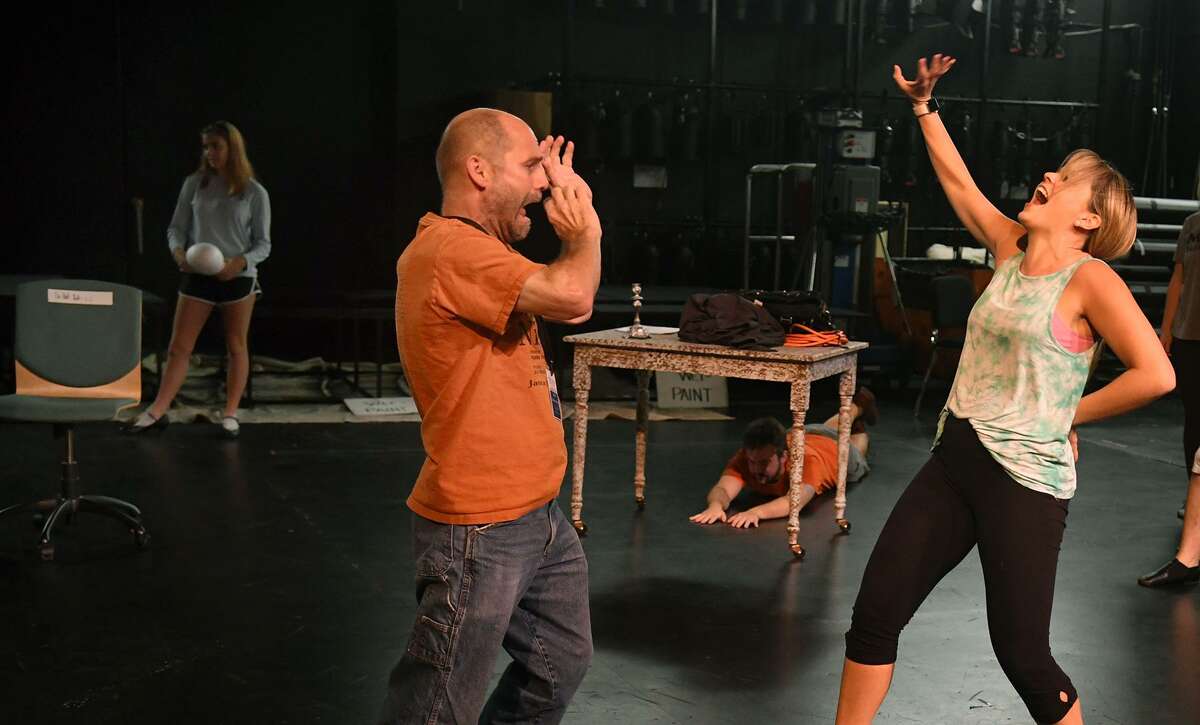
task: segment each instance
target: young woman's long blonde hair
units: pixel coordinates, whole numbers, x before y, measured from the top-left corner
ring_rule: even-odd
[[[243,136],[233,124],[226,121],[216,121],[202,128],[201,135],[221,136],[226,142],[228,150],[225,171],[228,182],[228,192],[231,197],[242,193],[251,179],[255,178],[255,173],[247,155]],[[201,187],[206,186],[211,177],[218,175],[218,172],[209,165],[202,150],[197,173],[201,175]]]

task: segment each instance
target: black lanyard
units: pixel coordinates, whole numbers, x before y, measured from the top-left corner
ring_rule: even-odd
[[[549,340],[545,332],[545,327],[543,321],[539,316],[533,315],[538,331],[538,336],[539,344],[542,349],[548,367],[552,372],[554,369],[554,360],[553,355],[548,344]],[[444,218],[456,220],[466,224],[490,236],[494,236],[489,232],[480,224],[474,220],[466,217],[448,215],[443,217]]]

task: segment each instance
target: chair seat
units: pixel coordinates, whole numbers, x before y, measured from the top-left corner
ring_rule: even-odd
[[[137,404],[137,400],[127,399],[66,398],[20,395],[0,396],[0,419],[31,422],[66,423],[105,421],[114,419],[119,411]]]

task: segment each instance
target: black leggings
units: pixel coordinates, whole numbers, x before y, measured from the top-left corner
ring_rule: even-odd
[[[1177,389],[1182,400],[1185,414],[1183,440],[1186,471],[1191,472],[1197,450],[1200,446],[1200,378],[1196,371],[1200,369],[1200,341],[1175,339],[1172,342],[1171,355],[1176,371]]]
[[[1061,719],[1077,699],[1075,688],[1051,656],[1048,637],[1057,563],[1069,503],[1017,484],[983,447],[969,422],[949,416],[938,446],[897,502],[882,531],[865,570],[846,641],[848,660],[868,666],[895,663],[898,635],[936,584],[977,545],[985,579],[988,623],[993,649],[1001,666],[1037,722],[1050,724]]]

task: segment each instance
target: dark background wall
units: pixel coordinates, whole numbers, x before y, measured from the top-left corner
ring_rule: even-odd
[[[744,173],[751,163],[808,160],[814,152],[806,114],[827,103],[847,104],[856,81],[869,124],[894,126],[895,140],[885,198],[910,200],[918,222],[952,221],[939,191],[922,167],[923,150],[907,148],[907,110],[895,101],[889,70],[898,61],[910,72],[916,57],[942,50],[962,59],[938,90],[943,95],[1092,102],[1105,85],[1100,111],[988,106],[981,124],[975,104],[949,104],[945,116],[959,127],[972,114],[973,134],[960,140],[984,188],[996,196],[1001,179],[1052,167],[1064,149],[1085,142],[1116,161],[1144,194],[1183,197],[1193,194],[1200,142],[1195,132],[1200,115],[1193,70],[1200,65],[1200,16],[1195,3],[1178,0],[1112,0],[1112,24],[1142,27],[1109,34],[1107,63],[1100,69],[1101,35],[1070,36],[1065,61],[1009,56],[1003,31],[1009,3],[996,1],[989,71],[982,79],[981,23],[972,42],[930,14],[909,34],[893,12],[878,44],[871,0],[858,76],[844,74],[845,33],[834,2],[817,1],[814,22],[806,22],[804,1],[719,0],[715,74],[709,68],[711,18],[700,0],[453,0],[431,3],[354,0],[332,4],[106,2],[40,5],[8,46],[7,115],[3,146],[10,190],[5,196],[6,242],[0,255],[2,272],[57,272],[127,281],[169,297],[177,280],[165,247],[165,229],[182,180],[198,161],[198,128],[217,117],[231,120],[243,130],[258,174],[272,196],[274,253],[261,271],[268,302],[331,297],[341,290],[391,287],[394,263],[421,213],[439,204],[431,152],[448,116],[500,87],[554,91],[556,130],[580,140],[580,167],[593,182],[606,228],[606,281],[621,282],[653,272],[663,284],[729,286],[739,283]],[[1146,154],[1154,78],[1172,89],[1169,152]],[[1033,158],[997,154],[998,127],[1032,123],[1035,135],[1064,137],[1037,146]],[[667,167],[667,190],[632,189],[632,167],[640,162]],[[1075,0],[1077,31],[1100,25],[1103,0]],[[666,129],[666,147],[656,150],[644,132],[655,109]],[[144,251],[137,252],[131,199],[144,199]],[[547,259],[556,247],[542,222],[529,254]],[[303,348],[303,331],[291,332],[260,345]],[[631,118],[635,143],[623,152],[619,128],[623,114]],[[911,157],[915,185],[902,173]],[[658,260],[645,257],[649,244],[659,250]]]

